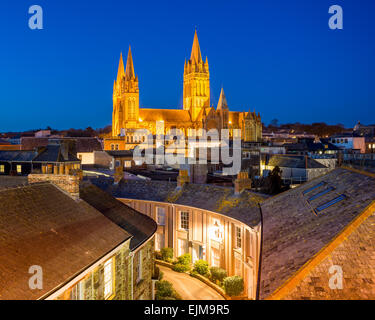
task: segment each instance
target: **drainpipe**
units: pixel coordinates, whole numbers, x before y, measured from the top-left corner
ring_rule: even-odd
[[[130,253],[131,261],[131,300],[134,300],[134,293],[133,289],[134,290],[133,286],[134,276],[134,270],[133,266],[134,254],[133,252]]]
[[[260,293],[260,289],[261,271],[262,254],[263,240],[263,216],[262,209],[260,203],[258,203],[259,208],[260,212],[261,224],[261,228],[260,247],[259,255],[258,272],[257,288],[256,293],[256,300],[259,300]]]

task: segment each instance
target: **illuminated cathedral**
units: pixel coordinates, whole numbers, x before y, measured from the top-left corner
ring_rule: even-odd
[[[183,84],[183,109],[152,109],[139,107],[139,80],[134,69],[131,48],[129,48],[125,69],[122,54],[120,56],[117,78],[114,82],[113,93],[112,137],[105,140],[105,150],[129,150],[141,142],[141,137],[137,137],[136,129],[147,129],[153,134],[165,134],[171,129],[176,128],[181,130],[187,135],[189,129],[229,129],[232,134],[234,129],[241,129],[241,139],[246,142],[260,142],[262,137],[262,127],[260,113],[248,112],[229,111],[227,100],[222,88],[217,108],[210,104],[210,79],[208,59],[203,60],[196,30],[195,33],[190,58],[184,65]]]

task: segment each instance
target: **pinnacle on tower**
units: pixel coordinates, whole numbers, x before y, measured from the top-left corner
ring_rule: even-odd
[[[217,110],[223,109],[227,109],[228,107],[227,101],[225,96],[223,88],[221,90],[219,101],[217,106]]]
[[[195,33],[193,43],[190,60],[193,62],[193,61],[197,63],[201,62],[202,60],[201,52],[198,39],[197,32],[195,29]]]
[[[121,80],[125,73],[124,70],[123,58],[122,57],[122,53],[121,51],[120,57],[118,69],[117,78],[117,83],[121,83]]]
[[[129,45],[129,49],[127,59],[125,74],[126,79],[128,80],[133,79],[135,78],[135,74],[134,69],[132,56],[131,52],[131,48]]]

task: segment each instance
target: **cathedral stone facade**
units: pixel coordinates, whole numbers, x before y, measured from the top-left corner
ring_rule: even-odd
[[[260,142],[262,137],[262,127],[260,113],[230,111],[223,89],[221,89],[220,97],[216,109],[210,102],[210,80],[208,58],[203,61],[198,39],[197,32],[195,32],[190,59],[184,63],[183,86],[183,109],[152,109],[139,107],[139,77],[135,74],[132,55],[130,46],[125,69],[121,53],[118,70],[117,78],[114,82],[113,95],[112,137],[104,140],[104,146],[106,150],[129,150],[142,141],[142,137],[136,135],[136,129],[147,129],[153,134],[165,134],[171,129],[176,128],[181,130],[187,135],[189,129],[218,129],[229,129],[232,135],[234,129],[241,129],[241,139],[246,142]]]

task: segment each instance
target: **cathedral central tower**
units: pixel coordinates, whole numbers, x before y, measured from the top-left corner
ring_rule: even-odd
[[[183,97],[183,109],[189,111],[194,122],[202,110],[203,109],[210,106],[210,93],[209,70],[207,56],[205,63],[202,59],[198,38],[196,30],[195,32],[190,60],[186,62],[185,60],[184,70]]]

